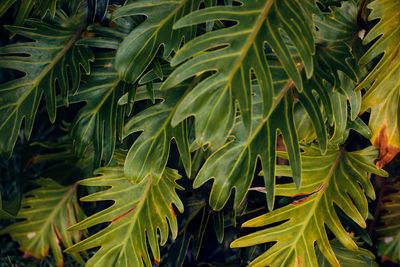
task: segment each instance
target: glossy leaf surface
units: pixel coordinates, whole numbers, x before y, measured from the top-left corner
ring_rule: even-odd
[[[268,116],[274,110],[274,95],[270,68],[264,54],[264,43],[266,42],[273,48],[286,72],[300,90],[302,89],[302,80],[298,69],[298,65],[303,65],[308,77],[312,75],[313,69],[312,55],[314,51],[314,43],[311,27],[306,21],[312,14],[303,10],[305,6],[314,4],[313,0],[304,0],[299,2],[265,0],[261,1],[238,1],[239,5],[207,8],[190,14],[176,23],[174,28],[182,28],[218,19],[234,22],[233,26],[205,33],[183,46],[174,57],[171,63],[175,66],[189,59],[175,70],[164,83],[163,88],[169,88],[191,77],[206,72],[215,72],[208,78],[199,83],[185,98],[180,104],[172,121],[173,125],[193,114],[196,118],[196,135],[200,140],[202,144],[209,144],[215,149],[222,145],[228,136],[233,124],[235,113],[235,99],[238,101],[243,122],[248,132],[252,131],[252,102],[251,73],[255,74],[260,89],[262,101],[262,116]],[[303,64],[294,60],[283,39],[284,34],[288,36],[298,51]]]
[[[369,49],[360,60],[359,64],[365,64],[382,54],[383,55],[379,62],[363,81],[357,87],[358,89],[369,88],[363,98],[361,110],[363,112],[371,107],[371,116],[369,124],[373,134],[371,140],[374,146],[379,147],[381,152],[377,166],[380,169],[393,159],[400,150],[400,78],[400,38],[400,1],[380,0],[371,2],[368,6],[372,10],[368,20],[380,19],[379,21],[365,37],[364,42],[366,44],[372,43],[376,38],[380,37]]]
[[[283,196],[297,196],[305,195],[305,197],[290,204],[244,223],[242,227],[265,227],[271,224],[280,223],[279,225],[270,227],[237,239],[230,246],[235,247],[242,247],[271,242],[276,242],[272,247],[253,261],[249,266],[293,266],[297,265],[306,266],[317,266],[317,259],[314,249],[314,242],[316,242],[321,252],[333,266],[340,266],[339,262],[329,243],[325,226],[329,229],[346,248],[357,251],[357,245],[343,227],[336,213],[334,204],[359,225],[364,228],[366,227],[365,220],[368,214],[368,204],[364,193],[374,200],[375,192],[367,176],[367,171],[382,175],[387,173],[376,169],[373,162],[377,155],[377,151],[371,147],[360,151],[349,152],[333,147],[329,149],[326,155],[322,155],[315,147],[307,147],[302,155],[302,186],[297,191],[293,183],[277,185],[276,194]],[[281,165],[277,167],[276,175],[291,177],[292,175],[288,166]],[[277,156],[287,158],[286,153],[281,153]]]
[[[76,192],[77,186],[62,186],[48,178],[41,178],[35,182],[41,187],[27,193],[25,198],[22,203],[22,208],[16,217],[25,220],[12,224],[6,228],[1,230],[0,234],[10,234],[13,239],[20,243],[20,248],[24,253],[26,257],[33,257],[38,259],[42,259],[48,255],[50,249],[55,260],[58,266],[63,266],[63,259],[62,252],[63,248],[69,247],[81,239],[81,233],[77,232],[68,232],[67,228],[86,217],[78,204]],[[72,255],[77,262],[83,263],[83,261],[77,252],[70,255]]]
[[[151,261],[148,249],[149,244],[155,262],[160,262],[160,253],[159,244],[164,245],[168,238],[170,226],[174,240],[178,232],[176,216],[173,205],[177,207],[179,211],[183,213],[183,205],[175,190],[182,189],[176,182],[180,177],[176,170],[168,169],[164,171],[162,179],[157,183],[149,176],[137,184],[132,182],[125,176],[121,167],[103,167],[96,172],[103,176],[80,180],[79,184],[87,186],[105,186],[109,188],[82,198],[81,201],[100,201],[109,200],[114,201],[113,205],[93,215],[73,226],[69,230],[85,229],[104,222],[111,222],[106,228],[67,249],[67,253],[74,253],[96,247],[101,247],[87,262],[86,266],[147,266],[151,266]]]
[[[16,43],[0,48],[0,67],[7,68],[23,72],[24,76],[0,85],[0,149],[6,156],[10,156],[17,138],[23,119],[25,120],[25,135],[28,139],[31,133],[37,109],[43,94],[46,100],[46,105],[50,120],[54,122],[56,115],[56,83],[59,87],[65,103],[68,104],[68,91],[77,89],[80,83],[81,65],[88,74],[90,68],[89,61],[93,60],[93,52],[85,46],[74,46],[75,41],[80,37],[81,30],[63,27],[42,22],[30,20],[27,23],[31,28],[12,26],[7,27],[10,31],[36,41]],[[73,80],[70,89],[69,78]]]

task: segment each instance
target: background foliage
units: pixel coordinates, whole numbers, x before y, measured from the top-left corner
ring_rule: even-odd
[[[0,264],[6,266],[153,266],[374,266],[378,265],[395,266],[400,263],[400,227],[398,223],[400,128],[400,2],[391,0],[349,0],[345,1],[313,0],[233,0],[159,0],[71,0],[0,0],[1,39],[0,56],[0,159],[1,176],[0,207],[1,229]]]

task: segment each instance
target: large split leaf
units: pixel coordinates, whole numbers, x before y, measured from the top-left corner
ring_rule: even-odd
[[[124,174],[122,167],[109,167],[100,169],[96,172],[103,175],[78,182],[82,185],[89,186],[106,186],[111,188],[82,198],[81,201],[99,201],[112,200],[115,204],[97,213],[73,226],[70,230],[84,229],[105,222],[111,222],[106,228],[67,249],[69,253],[77,252],[96,247],[101,247],[87,262],[85,266],[124,266],[128,267],[135,266],[151,266],[151,261],[148,250],[148,243],[156,263],[160,261],[159,241],[164,246],[169,236],[168,223],[171,229],[172,237],[176,238],[178,230],[176,217],[172,203],[177,207],[179,211],[183,213],[183,205],[175,190],[182,189],[176,182],[180,177],[176,171],[168,168],[164,171],[163,176],[158,183],[149,176],[137,184],[131,182]]]
[[[365,220],[368,214],[368,205],[365,193],[371,198],[375,198],[375,192],[367,176],[367,172],[372,172],[381,175],[386,175],[384,171],[375,169],[373,162],[377,155],[377,151],[371,147],[360,151],[348,152],[332,146],[324,156],[316,147],[307,147],[302,157],[302,186],[297,190],[293,183],[277,185],[276,194],[283,196],[292,196],[307,195],[303,199],[295,201],[288,205],[253,219],[243,224],[244,227],[263,227],[273,224],[279,224],[240,238],[231,243],[231,247],[242,247],[271,242],[276,242],[272,247],[253,261],[252,266],[305,266],[317,266],[317,259],[314,249],[315,241],[322,253],[333,266],[339,266],[339,263],[329,243],[325,227],[329,229],[346,248],[357,251],[357,245],[341,224],[335,210],[335,205],[339,208],[350,218],[362,227],[366,227]],[[289,166],[279,165],[276,172],[280,176],[292,176]],[[287,158],[287,153],[282,152],[278,156]]]
[[[320,80],[325,79],[335,86],[339,81],[338,72],[339,70],[355,81],[357,81],[357,76],[352,66],[349,62],[353,57],[350,46],[357,36],[358,31],[357,22],[358,9],[355,1],[353,0],[342,3],[341,7],[332,7],[332,12],[323,13],[323,16],[314,16],[314,22],[317,29],[315,34],[316,38],[316,54],[315,69],[316,75]]]
[[[185,45],[177,53],[172,61],[172,65],[176,65],[188,59],[190,60],[178,67],[164,83],[163,88],[168,88],[180,83],[190,77],[198,75],[204,72],[216,72],[211,76],[199,83],[185,98],[180,104],[172,122],[173,126],[188,116],[194,115],[196,119],[196,137],[204,144],[208,143],[215,149],[224,143],[233,125],[235,113],[235,98],[239,103],[241,115],[248,132],[252,130],[252,108],[251,75],[255,73],[259,85],[263,102],[263,116],[270,114],[274,107],[274,97],[272,81],[269,65],[266,60],[264,50],[264,43],[267,42],[274,50],[286,72],[300,90],[302,89],[302,80],[298,69],[298,65],[303,65],[309,78],[313,71],[312,55],[314,51],[314,41],[311,29],[311,24],[307,22],[311,17],[311,12],[304,12],[303,7],[311,7],[315,4],[313,0],[304,0],[295,2],[286,0],[280,1],[264,0],[262,1],[234,1],[240,4],[236,6],[221,6],[203,9],[192,13],[177,22],[173,27],[180,28],[215,20],[223,20],[232,21],[235,25],[201,35]],[[284,41],[283,35],[287,36],[297,49],[303,64],[295,61]]]
[[[81,239],[81,233],[77,232],[68,232],[66,229],[85,217],[78,203],[76,193],[77,185],[67,186],[62,186],[48,178],[41,178],[35,182],[41,187],[26,193],[26,197],[22,203],[23,207],[15,218],[26,219],[22,221],[15,223],[0,231],[0,234],[10,234],[13,239],[20,243],[20,250],[24,252],[26,257],[30,256],[39,259],[46,257],[50,249],[55,260],[58,266],[63,266],[62,246],[68,247],[77,242]],[[71,254],[77,262],[84,263],[78,253]]]
[[[257,159],[260,158],[262,167],[264,171],[264,177],[268,203],[269,208],[272,209],[274,204],[275,164],[275,159],[276,141],[278,129],[282,133],[286,148],[289,153],[296,184],[298,187],[300,184],[300,174],[301,170],[300,161],[300,150],[293,118],[293,98],[288,88],[283,89],[282,100],[276,101],[278,103],[272,114],[267,118],[263,118],[262,113],[262,101],[257,89],[254,97],[260,101],[254,102],[254,113],[252,134],[249,137],[241,120],[236,124],[232,134],[234,138],[219,149],[209,157],[196,176],[193,186],[197,188],[209,180],[214,179],[213,189],[212,187],[209,203],[214,209],[219,210],[225,205],[231,193],[232,189],[235,189],[234,208],[238,207],[243,200],[250,186],[254,175]],[[290,86],[290,82],[285,86]]]
[[[97,167],[103,160],[106,165],[111,160],[116,143],[117,129],[122,129],[124,117],[124,108],[118,105],[118,99],[132,87],[120,79],[114,68],[115,53],[105,53],[103,54],[98,54],[93,65],[94,68],[92,72],[74,95],[70,97],[70,102],[86,102],[86,104],[75,117],[71,129],[71,133],[75,141],[75,145],[78,155],[82,155],[86,148],[92,143],[95,150],[95,163]]]
[[[124,137],[135,132],[142,132],[130,149],[127,156],[124,167],[124,171],[126,176],[130,178],[137,183],[146,178],[147,175],[151,175],[153,180],[157,181],[163,173],[168,159],[171,139],[174,139],[179,150],[184,167],[188,176],[190,176],[191,170],[191,159],[190,155],[186,121],[180,123],[174,127],[171,126],[171,120],[177,104],[187,88],[187,85],[180,86],[162,93],[163,101],[139,113],[128,120],[124,128]]]
[[[365,64],[371,61],[378,56],[384,54],[379,62],[363,81],[358,85],[357,89],[367,88],[371,86],[363,97],[361,112],[371,108],[371,116],[369,124],[373,134],[371,141],[381,151],[379,159],[376,164],[378,168],[381,168],[393,159],[396,154],[400,152],[400,50],[400,9],[400,1],[380,0],[367,5],[372,11],[369,17],[369,20],[381,19],[367,35],[364,40],[364,44],[370,43],[379,37],[379,38],[369,49],[360,60],[359,64]]]
[[[126,37],[117,51],[116,62],[116,67],[122,79],[132,83],[135,82],[150,64],[162,45],[164,49],[163,54],[165,58],[174,50],[178,50],[183,40],[186,42],[192,39],[196,33],[195,27],[191,27],[187,29],[173,29],[172,26],[176,21],[185,15],[200,7],[200,3],[204,2],[208,4],[214,1],[206,0],[184,0],[164,1],[140,0],[128,4],[118,9],[113,14],[114,19],[128,16],[141,15],[146,16],[146,20],[141,25],[137,27]]]
[[[330,139],[331,143],[344,143],[346,130],[348,131],[348,121],[355,121],[359,112],[361,103],[361,92],[354,92],[354,86],[358,79],[355,68],[351,47],[358,35],[358,29],[357,22],[358,10],[357,3],[353,0],[342,3],[341,7],[331,7],[331,12],[324,12],[322,17],[315,16],[314,20],[317,30],[315,34],[316,38],[316,54],[314,58],[315,71],[313,77],[309,80],[305,82],[305,93],[310,95],[314,89],[318,94],[319,99],[323,103],[325,114],[325,118],[331,125],[335,127]],[[348,101],[350,104],[351,111],[348,115],[347,109]]]
[[[0,149],[6,156],[10,156],[17,138],[23,119],[25,120],[25,136],[29,138],[33,126],[35,115],[43,93],[46,99],[47,110],[51,121],[55,121],[56,113],[56,82],[59,88],[66,104],[69,87],[69,76],[72,81],[72,89],[77,89],[81,77],[80,65],[89,73],[89,61],[93,60],[93,54],[90,49],[84,46],[74,46],[75,41],[80,37],[81,31],[72,27],[68,28],[37,21],[30,20],[26,23],[31,27],[6,26],[10,31],[36,41],[16,43],[0,48],[0,67],[17,70],[24,73],[24,76],[0,85]]]
[[[381,215],[380,220],[383,224],[382,226],[377,228],[376,232],[378,236],[377,248],[381,255],[395,262],[400,263],[400,221],[399,223],[400,210],[399,206],[400,200],[400,183],[397,183],[389,188],[394,191],[383,198],[382,199],[383,205],[382,209],[385,213]]]

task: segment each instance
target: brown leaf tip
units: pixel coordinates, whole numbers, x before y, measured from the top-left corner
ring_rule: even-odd
[[[380,129],[378,137],[375,135],[371,140],[374,146],[380,149],[380,153],[377,163],[376,161],[376,166],[379,170],[380,169],[390,162],[400,151],[400,147],[397,146],[392,144],[388,141],[388,137],[386,127],[387,129],[386,125],[382,125],[384,126]]]

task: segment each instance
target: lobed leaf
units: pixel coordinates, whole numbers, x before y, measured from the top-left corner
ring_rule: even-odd
[[[11,44],[0,48],[0,67],[12,69],[25,73],[23,77],[0,84],[0,150],[8,157],[10,156],[16,141],[23,119],[25,120],[25,135],[28,139],[32,130],[37,109],[43,94],[45,95],[47,110],[51,121],[54,122],[56,115],[56,83],[59,87],[65,104],[68,104],[68,91],[77,89],[80,83],[81,65],[88,74],[90,69],[89,61],[93,61],[93,52],[85,46],[75,46],[74,44],[81,34],[81,29],[67,28],[38,21],[30,20],[26,22],[30,27],[7,26],[8,30],[35,41]],[[73,81],[71,87],[69,83],[69,77]]]
[[[96,171],[103,176],[83,180],[78,183],[87,186],[105,186],[110,188],[82,198],[81,201],[101,201],[110,200],[115,201],[113,205],[93,215],[73,226],[69,230],[85,229],[104,222],[111,222],[106,228],[67,249],[67,253],[75,253],[97,247],[101,248],[87,261],[86,266],[151,266],[151,262],[148,249],[148,243],[156,263],[160,262],[160,254],[159,243],[164,246],[169,236],[168,222],[174,239],[178,233],[177,221],[172,204],[176,206],[180,212],[183,212],[183,205],[175,190],[182,189],[176,182],[180,177],[176,171],[168,168],[164,171],[163,176],[158,183],[150,176],[138,183],[132,183],[130,179],[124,175],[123,167],[104,167]]]
[[[345,247],[351,250],[358,250],[357,245],[343,227],[335,211],[335,205],[339,208],[350,218],[362,227],[366,227],[365,220],[368,214],[368,205],[365,193],[371,198],[375,198],[375,192],[367,176],[367,172],[372,172],[384,176],[386,172],[376,169],[373,162],[377,155],[377,151],[370,147],[360,151],[348,152],[336,147],[331,147],[324,156],[317,148],[313,147],[304,148],[305,152],[302,155],[302,186],[298,190],[293,183],[276,185],[276,194],[282,196],[298,196],[304,195],[305,197],[290,204],[244,223],[242,227],[266,227],[266,228],[238,239],[231,243],[231,247],[245,247],[270,242],[276,242],[273,246],[253,261],[249,266],[292,266],[296,265],[307,266],[318,266],[317,259],[314,249],[315,241],[319,249],[332,266],[340,266],[329,242],[325,226],[330,230]],[[292,177],[289,166],[277,166],[276,175]],[[287,152],[282,152],[277,156],[287,158]],[[267,227],[277,223],[281,224]]]
[[[116,143],[117,131],[120,136],[123,125],[125,112],[125,107],[118,105],[118,101],[126,92],[131,91],[132,86],[123,81],[118,77],[118,73],[114,69],[115,52],[96,54],[96,59],[94,63],[92,72],[74,95],[70,96],[70,102],[86,102],[86,105],[82,107],[72,122],[71,133],[75,142],[75,148],[78,155],[82,155],[90,144],[93,144],[95,152],[95,165],[98,166],[102,163],[108,164],[112,157]]]
[[[146,16],[146,20],[140,25],[131,31],[129,35],[126,37],[117,51],[115,66],[121,78],[127,82],[134,83],[141,76],[152,61],[161,46],[164,48],[163,57],[166,58],[170,55],[172,51],[178,51],[182,41],[186,42],[192,39],[196,33],[195,27],[191,27],[187,29],[172,29],[173,24],[180,18],[194,10],[198,9],[203,1],[206,5],[210,5],[215,1],[207,0],[180,0],[166,1],[140,0],[128,4],[116,10],[112,15],[114,19],[130,16],[141,15]]]
[[[379,159],[376,164],[380,169],[393,159],[400,150],[400,81],[398,78],[400,74],[400,22],[398,18],[400,15],[400,1],[381,0],[372,2],[367,6],[372,10],[368,20],[381,19],[366,36],[363,43],[368,44],[377,39],[377,40],[361,58],[359,64],[363,65],[371,61],[382,54],[383,55],[379,62],[363,81],[358,85],[356,89],[360,89],[369,88],[363,98],[361,111],[364,112],[371,107],[371,116],[369,124],[372,131],[372,136],[371,141],[373,145],[379,148],[381,152]]]
[[[313,68],[312,56],[314,52],[314,40],[311,29],[311,25],[307,22],[307,18],[311,18],[311,12],[302,12],[305,5],[315,6],[314,0],[305,0],[294,2],[287,0],[280,1],[264,0],[262,1],[236,1],[239,5],[206,8],[192,13],[177,22],[174,27],[179,28],[190,26],[218,19],[233,22],[233,26],[205,33],[184,45],[176,54],[171,63],[175,66],[182,63],[166,80],[162,88],[169,88],[191,77],[206,72],[214,72],[211,76],[202,81],[187,95],[179,106],[172,122],[173,126],[190,115],[196,116],[196,137],[204,144],[208,144],[214,149],[220,147],[225,141],[233,125],[235,114],[235,100],[239,102],[240,112],[246,129],[250,134],[252,127],[252,109],[251,74],[255,74],[260,89],[263,102],[263,116],[268,116],[273,111],[274,94],[270,66],[265,57],[264,48],[264,43],[268,43],[274,50],[288,75],[299,89],[303,88],[298,66],[302,65],[306,71],[308,77],[312,76]],[[298,51],[303,64],[295,61],[283,39],[283,35],[288,36]]]
[[[13,224],[0,231],[0,234],[10,234],[12,238],[20,244],[20,250],[24,252],[24,257],[33,257],[41,260],[47,256],[50,248],[58,267],[63,265],[63,260],[61,243],[64,247],[68,247],[81,239],[81,232],[68,232],[67,228],[74,224],[85,217],[78,203],[76,192],[77,185],[67,186],[62,186],[55,182],[49,178],[41,178],[35,181],[40,187],[25,194],[25,198],[22,202],[22,208],[19,212],[16,217],[24,220]],[[70,255],[82,265],[83,261],[77,252]]]
[[[169,155],[170,143],[173,138],[177,146],[187,175],[190,176],[191,172],[191,160],[187,130],[186,121],[180,123],[174,127],[171,126],[171,120],[178,102],[187,89],[187,85],[182,85],[166,92],[162,92],[163,101],[139,113],[128,120],[124,128],[124,137],[136,132],[142,132],[138,138],[130,148],[124,166],[124,172],[126,176],[131,178],[135,182],[139,182],[146,178],[147,175],[151,175],[154,181],[158,181],[161,177],[165,169]]]

